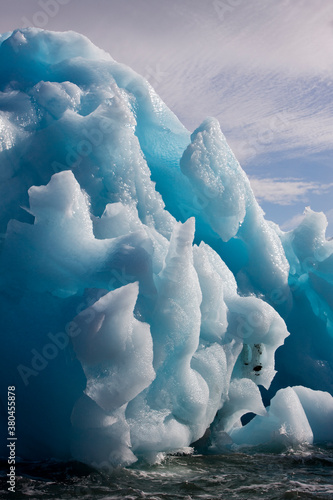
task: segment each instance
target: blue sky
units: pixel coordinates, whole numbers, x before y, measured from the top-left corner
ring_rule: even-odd
[[[255,193],[268,218],[278,223],[286,230],[297,224],[306,206],[326,213],[329,221],[328,236],[333,234],[333,0],[73,0],[0,0],[0,33],[29,25],[60,31],[71,29],[87,35],[94,43],[108,51],[117,60],[130,66],[148,79],[167,104],[177,115],[189,130],[193,130],[209,115],[219,119],[223,131],[236,156],[249,176]]]

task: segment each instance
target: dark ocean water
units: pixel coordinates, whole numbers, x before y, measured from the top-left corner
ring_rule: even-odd
[[[137,464],[130,468],[117,470],[109,474],[98,472],[76,462],[64,463],[55,462],[19,464],[16,482],[16,493],[8,492],[6,482],[6,464],[2,463],[0,498],[48,500],[53,499],[99,499],[103,500],[124,499],[128,500],[141,499],[153,500],[166,499],[268,499],[333,499],[333,447],[313,447],[296,451],[290,450],[282,454],[257,453],[252,455],[244,453],[233,453],[221,455],[208,455],[169,456],[159,464],[151,465]]]

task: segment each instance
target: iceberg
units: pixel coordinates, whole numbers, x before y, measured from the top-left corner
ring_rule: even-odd
[[[7,433],[7,386],[15,386],[17,397],[17,455],[26,460],[75,459],[98,468],[126,466],[141,458],[152,461],[161,454],[183,450],[203,439],[206,453],[219,452],[227,446],[286,446],[332,440],[333,395],[333,241],[325,239],[326,215],[307,210],[303,222],[294,230],[286,233],[266,219],[256,200],[247,177],[229,147],[216,119],[208,118],[190,135],[146,80],[75,32],[57,33],[31,28],[0,35],[0,207],[0,278],[2,331],[1,430]],[[241,419],[251,412],[257,415],[247,423]]]

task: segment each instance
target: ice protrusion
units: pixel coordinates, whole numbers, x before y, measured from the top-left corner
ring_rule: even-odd
[[[83,311],[73,320],[77,327],[77,334],[72,338],[75,351],[83,367],[87,379],[86,394],[107,412],[111,411],[127,403],[143,390],[150,385],[155,377],[153,366],[153,347],[149,325],[138,321],[133,314],[139,291],[138,283],[132,283],[108,293],[102,297],[89,308]]]
[[[87,379],[85,394],[76,402],[72,415],[73,434],[71,447],[74,458],[101,469],[130,464],[137,460],[131,449],[130,429],[125,417],[126,405],[151,384],[155,377],[153,366],[153,347],[149,325],[138,321],[133,314],[139,291],[138,283],[132,283],[106,294],[91,306],[80,313],[73,321],[76,328],[72,340],[77,357],[80,361]]]
[[[240,168],[227,144],[216,119],[210,118],[202,123],[191,136],[191,143],[184,153],[180,163],[182,171],[189,179],[197,196],[206,200],[202,205],[202,213],[210,226],[221,237],[223,241],[227,241],[237,234],[238,230],[244,219],[246,213],[247,195],[249,188],[249,182],[244,173]]]
[[[296,393],[291,387],[279,390],[273,399],[266,415],[262,416],[258,415],[246,425],[231,431],[230,435],[234,443],[240,445],[267,445],[272,449],[275,447],[285,447],[313,443],[313,433],[302,405]]]
[[[250,422],[243,427],[235,428],[230,431],[230,435],[234,443],[240,445],[264,445],[269,447],[270,449],[307,444],[327,442],[333,439],[332,419],[333,415],[333,398],[328,392],[316,391],[300,386],[296,386],[279,390],[272,400],[266,416],[257,416]]]
[[[291,265],[290,278],[290,283],[293,289],[297,293],[304,291],[312,307],[313,313],[326,323],[328,331],[333,335],[333,315],[332,311],[333,305],[333,280],[331,279],[329,269],[333,260],[333,240],[326,240],[327,219],[324,213],[317,213],[307,207],[304,213],[304,218],[297,228],[287,233],[277,230]]]
[[[231,381],[226,401],[217,416],[212,427],[210,446],[211,451],[219,452],[223,450],[226,442],[226,434],[232,435],[233,430],[241,427],[241,423],[240,418],[247,413],[251,412],[265,417],[266,413],[258,387],[254,382],[247,378],[241,379],[236,378]],[[229,438],[228,445],[232,442]]]
[[[296,386],[292,388],[297,395],[302,405],[314,435],[314,443],[333,442],[333,397],[328,392],[316,391],[310,389],[302,386]]]
[[[274,365],[274,355],[277,348],[282,345],[288,334],[285,322],[271,306],[262,300],[253,296],[243,297],[238,294],[237,285],[233,275],[219,256],[208,245],[201,243],[199,247],[194,247],[195,265],[203,287],[203,299],[201,307],[205,314],[202,325],[202,338],[205,339],[208,334],[211,341],[217,340],[216,330],[223,344],[234,341],[244,353],[238,357],[233,376],[240,378],[249,378],[257,384],[268,388],[275,374]],[[210,286],[206,289],[205,284],[210,276]],[[205,321],[206,317],[210,317],[210,324]],[[214,293],[214,300],[210,297],[209,293]]]
[[[228,324],[227,315],[228,311],[225,300],[225,289],[227,286],[228,278],[234,287],[233,291],[236,292],[236,284],[232,275],[221,262],[221,267],[226,271],[223,277],[219,274],[209,258],[209,247],[202,244],[199,247],[195,246],[193,252],[195,269],[198,274],[202,294],[201,311],[201,338],[211,342],[222,340],[226,332]]]
[[[223,242],[227,242],[236,237],[244,242],[246,253],[246,264],[238,277],[239,283],[243,285],[244,289],[258,288],[265,293],[269,293],[277,287],[286,292],[289,267],[288,262],[283,254],[281,242],[275,232],[265,220],[263,212],[256,201],[248,178],[231,151],[216,119],[208,118],[197,128],[191,136],[191,143],[184,152],[180,162],[181,171],[188,179],[193,189],[192,200],[189,204],[189,213],[197,216],[220,237]],[[205,238],[206,227],[201,237]]]
[[[227,376],[228,371],[226,354],[223,347],[215,343],[210,346],[200,346],[201,301],[202,297],[199,280],[193,262],[193,254],[194,220],[189,219],[185,224],[177,223],[174,228],[164,266],[155,280],[158,297],[151,321],[151,328],[154,346],[154,365],[156,372],[156,378],[149,388],[129,403],[126,413],[130,425],[134,453],[141,453],[145,450],[156,451],[170,451],[186,446],[201,437],[214,418],[228,389]]]
[[[172,234],[168,251],[165,260],[165,265],[155,280],[158,296],[151,324],[154,343],[154,366],[158,367],[172,358],[179,360],[178,352],[187,357],[193,355],[199,344],[200,324],[201,320],[200,305],[202,296],[198,277],[193,265],[192,243],[194,236],[195,223],[194,219],[190,219],[184,224],[176,223]]]

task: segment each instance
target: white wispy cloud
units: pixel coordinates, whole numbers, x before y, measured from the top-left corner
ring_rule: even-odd
[[[226,0],[169,0],[165,2],[153,0],[94,0],[72,0],[54,16],[48,16],[47,29],[73,29],[85,34],[117,60],[126,64],[146,76],[170,108],[175,112],[191,131],[210,115],[217,117],[238,158],[245,164],[255,155],[272,151],[304,147],[305,152],[332,148],[333,90],[331,83],[333,76],[333,2],[325,0],[243,0],[236,1]],[[21,26],[23,17],[33,20],[36,13],[42,9],[36,1],[2,0],[7,6],[0,20],[0,27],[3,32]],[[267,134],[267,128],[277,113],[289,113],[288,123],[284,130],[275,131],[271,142],[263,144],[261,138]]]
[[[289,231],[295,229],[303,220],[305,216],[305,212],[301,213],[297,213],[292,217],[280,225],[281,229],[285,231]],[[325,213],[326,218],[328,223],[329,224],[333,222],[333,209],[326,212]],[[330,240],[333,237],[329,237]]]
[[[333,88],[331,84],[333,76],[333,3],[322,0],[282,0],[223,2],[188,0],[177,2],[171,0],[163,11],[164,20],[160,26],[162,34],[159,41],[144,43],[144,54],[149,56],[163,70],[163,78],[152,78],[151,82],[161,96],[191,131],[208,115],[217,117],[225,134],[237,157],[243,165],[250,164],[257,156],[277,152],[286,153],[291,157],[297,149],[304,155],[333,148]],[[134,49],[133,60],[135,67],[144,66],[143,54],[137,57]],[[167,25],[171,34],[167,40],[162,33]],[[283,121],[277,124],[279,116],[283,116]]]
[[[318,195],[326,193],[333,187],[333,183],[325,185],[318,182],[308,182],[301,179],[289,178],[284,179],[278,178],[258,178],[251,176],[249,178],[253,190],[256,197],[259,202],[267,202],[279,205],[292,205],[301,201],[306,203],[309,199],[309,194],[314,194]]]
[[[333,176],[330,160],[333,148],[333,1],[327,0],[170,0],[93,0],[72,0],[59,9],[58,15],[49,16],[45,29],[64,31],[70,29],[83,33],[97,45],[110,53],[114,59],[128,65],[147,78],[159,94],[190,131],[194,130],[208,115],[219,119],[223,131],[236,156],[246,170],[258,179],[253,182],[259,200],[270,200],[271,218],[281,219],[279,205],[290,206],[290,217],[301,209],[294,202],[314,202],[318,210],[330,211]],[[33,20],[44,2],[33,0],[1,0],[0,32],[5,32],[22,26],[22,17]],[[317,194],[323,190],[327,194],[321,198]],[[315,156],[315,167],[310,165]],[[263,180],[269,176],[277,179]]]
[[[329,225],[331,223],[333,223],[333,208],[330,210],[326,211],[325,215],[326,215]]]
[[[292,217],[286,221],[282,224],[281,225],[281,229],[285,231],[289,231],[295,228],[301,223],[305,216],[305,214],[303,213],[301,214],[297,214]]]

